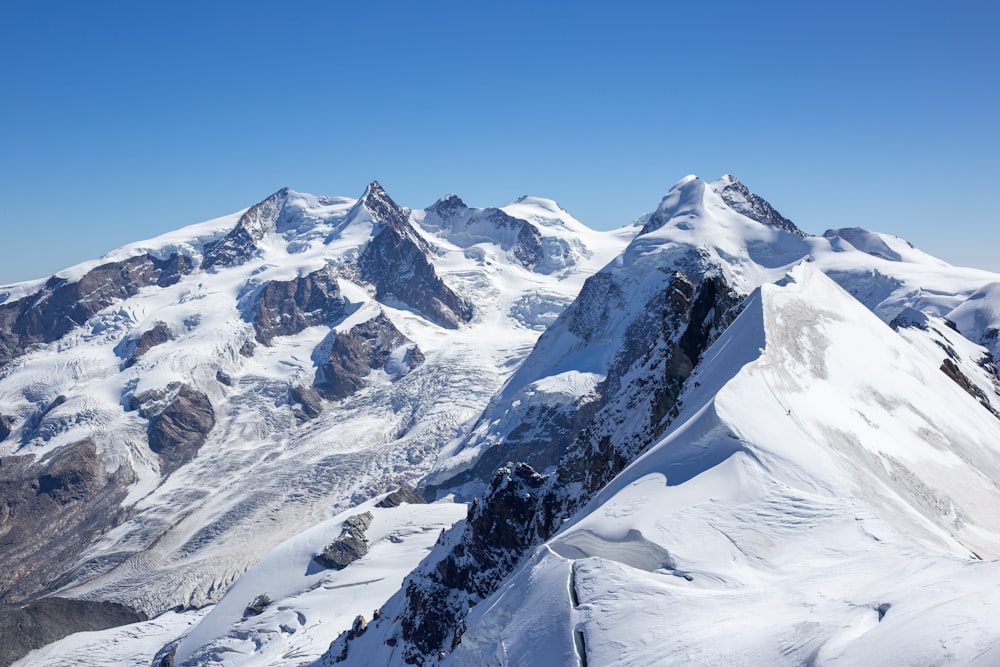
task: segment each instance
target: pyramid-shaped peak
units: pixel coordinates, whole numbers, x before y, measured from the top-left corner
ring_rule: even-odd
[[[363,208],[375,222],[381,222],[397,228],[401,228],[406,226],[407,213],[394,202],[378,181],[373,180],[366,188],[363,194],[354,207],[348,217],[353,219]]]

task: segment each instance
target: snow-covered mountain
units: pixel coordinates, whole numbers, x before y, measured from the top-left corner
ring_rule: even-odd
[[[1000,636],[982,588],[999,584],[1000,526],[991,510],[1000,495],[1000,385],[989,354],[997,349],[1000,275],[950,266],[891,236],[849,227],[809,236],[730,175],[710,184],[691,175],[672,188],[655,210],[616,232],[593,232],[549,200],[525,197],[501,209],[474,209],[451,194],[424,210],[402,209],[374,182],[359,199],[314,197],[284,189],[245,211],[125,248],[42,281],[0,288],[0,492],[0,548],[7,563],[0,603],[42,600],[0,617],[70,631],[118,625],[131,612],[136,624],[69,636],[28,656],[22,664],[70,664],[83,653],[104,664],[293,664],[715,664],[742,660],[745,664],[991,662]],[[408,491],[385,495],[401,483],[417,485],[432,505]]]
[[[415,483],[435,463],[440,446],[457,436],[528,353],[541,331],[575,297],[583,280],[618,253],[636,231],[594,232],[546,199],[522,199],[504,210],[466,208],[446,222],[440,202],[425,212],[400,209],[376,182],[358,199],[316,197],[284,189],[240,213],[123,248],[43,281],[0,288],[0,399],[3,490],[0,602],[13,603],[39,595],[115,601],[151,618],[169,609],[199,607],[216,602],[242,572],[282,541],[401,482]],[[459,219],[477,224],[477,235],[457,233]]]

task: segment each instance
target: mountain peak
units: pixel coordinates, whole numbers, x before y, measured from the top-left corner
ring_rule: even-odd
[[[355,218],[363,209],[376,222],[384,223],[397,229],[404,229],[407,225],[407,213],[398,205],[391,198],[378,181],[374,180],[369,183],[364,192],[350,212],[347,218]]]
[[[448,194],[439,199],[427,209],[435,213],[442,218],[447,218],[454,214],[468,209],[469,208],[461,198],[454,194]]]
[[[663,198],[656,210],[649,218],[639,234],[646,234],[659,229],[677,215],[700,210],[703,206],[705,183],[697,175],[687,175],[674,185]]]
[[[806,236],[792,221],[784,217],[765,200],[752,192],[740,181],[733,175],[728,173],[709,185],[712,190],[722,198],[726,205],[738,213],[768,226],[801,236]]]
[[[206,246],[202,267],[206,270],[216,266],[233,266],[247,261],[257,249],[257,245],[268,233],[276,230],[278,222],[286,206],[291,190],[287,187],[283,187],[263,200],[252,206],[244,212],[233,229],[223,238]]]

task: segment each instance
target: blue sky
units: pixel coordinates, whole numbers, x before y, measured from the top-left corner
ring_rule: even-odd
[[[994,2],[613,2],[221,2],[4,0],[0,5],[0,226],[0,283],[40,277],[123,244],[244,208],[283,186],[317,194],[358,196],[370,179],[378,179],[400,204],[422,208],[450,191],[476,206],[501,205],[527,193],[553,198],[594,228],[618,227],[654,207],[672,184],[690,172],[711,180],[729,171],[812,234],[837,226],[861,226],[896,234],[951,262],[1000,270],[1000,186],[1000,5]]]

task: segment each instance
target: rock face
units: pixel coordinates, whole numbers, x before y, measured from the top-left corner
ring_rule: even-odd
[[[409,486],[404,485],[392,492],[379,502],[376,506],[380,508],[391,508],[399,506],[403,504],[425,504],[426,502],[423,496]]]
[[[49,279],[37,293],[0,306],[0,367],[25,352],[28,347],[57,340],[76,327],[82,325],[92,316],[115,302],[135,295],[144,287],[155,285],[162,287],[174,284],[193,269],[191,262],[186,256],[174,254],[164,260],[146,255],[139,255],[122,261],[105,264],[92,269],[80,279],[72,282],[55,276]]]
[[[241,217],[234,228],[223,238],[206,246],[201,266],[205,270],[209,270],[240,265],[249,260],[257,250],[257,244],[269,232],[275,230],[287,199],[288,188],[282,189],[248,209]]]
[[[149,421],[147,432],[150,449],[160,456],[162,475],[166,476],[192,459],[205,441],[215,422],[214,410],[207,396],[185,384],[174,383],[162,392],[148,392],[133,399],[133,407],[137,407],[141,415]]]
[[[275,336],[295,335],[308,327],[323,324],[333,324],[345,315],[346,302],[340,291],[334,272],[329,266],[289,281],[269,281],[252,298],[253,306],[248,316],[254,327],[257,340],[268,346]]]
[[[765,200],[753,193],[737,179],[728,173],[712,185],[727,205],[737,212],[766,225],[805,237],[805,234],[791,221],[784,217]]]
[[[317,374],[315,389],[324,397],[330,400],[337,400],[345,398],[360,390],[365,384],[365,378],[374,370],[383,370],[391,377],[399,377],[422,363],[424,358],[418,347],[403,335],[384,314],[380,313],[376,317],[355,326],[348,331],[335,333],[331,342],[322,344],[321,349],[329,345],[329,352],[323,355],[324,359]]]
[[[173,338],[171,331],[165,322],[158,321],[149,329],[134,337],[128,337],[116,348],[116,352],[125,359],[122,367],[127,368],[133,366],[138,360],[143,355],[153,347],[167,342]]]
[[[0,603],[11,604],[55,588],[72,563],[100,535],[122,522],[128,514],[120,505],[135,477],[131,469],[123,466],[113,473],[107,473],[93,441],[85,440],[60,448],[47,460],[37,463],[32,455],[0,457],[0,561],[5,565],[0,571]]]
[[[663,433],[677,412],[680,393],[703,352],[736,317],[742,300],[720,276],[707,272],[697,281],[676,270],[664,290],[654,295],[627,328],[608,373],[589,403],[564,406],[576,419],[571,428],[548,429],[550,415],[526,413],[524,428],[537,439],[513,445],[512,450],[533,460],[559,458],[553,473],[541,475],[527,462],[509,463],[497,470],[482,498],[473,500],[466,522],[457,524],[442,541],[453,546],[434,562],[426,561],[404,582],[405,604],[399,616],[387,622],[397,623],[403,638],[402,653],[407,662],[421,665],[434,663],[431,657],[449,652],[461,641],[467,610],[489,596],[529,550],[552,535],[571,516]],[[616,283],[597,274],[566,314],[570,330],[579,329],[581,337],[603,330],[594,323],[609,318],[615,309]],[[486,472],[494,459],[510,449],[506,445],[489,449],[473,468],[450,482],[457,485]],[[330,647],[331,658],[347,654],[346,636]]]
[[[367,244],[358,259],[358,267],[363,280],[375,286],[377,299],[384,302],[398,301],[414,309],[441,326],[453,329],[472,318],[473,310],[471,304],[458,296],[439,278],[426,256],[431,252],[426,243],[410,226],[405,212],[388,196],[377,182],[372,182],[358,205],[366,208],[377,223],[373,238]]]
[[[365,555],[368,550],[368,544],[365,533],[374,516],[369,512],[348,517],[344,522],[342,530],[338,538],[326,547],[321,553],[314,556],[314,560],[324,567],[340,570]]]
[[[5,638],[0,644],[0,667],[6,667],[33,650],[77,632],[97,631],[146,620],[146,615],[114,602],[81,600],[52,597],[36,600],[26,605],[0,606],[0,637]],[[81,663],[86,661],[81,655]]]
[[[7,417],[3,415],[0,415],[0,441],[4,440],[9,436],[12,431],[13,427],[12,421]]]
[[[318,392],[311,387],[296,385],[290,391],[290,402],[293,406],[293,411],[297,419],[301,422],[318,417],[322,410],[322,399]]]

